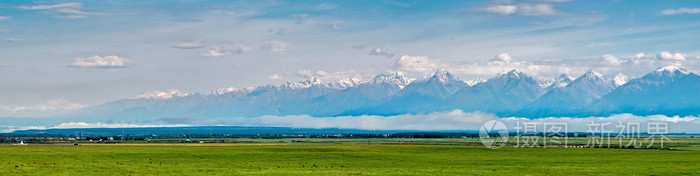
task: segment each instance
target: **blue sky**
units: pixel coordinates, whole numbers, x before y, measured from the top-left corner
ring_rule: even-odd
[[[657,67],[670,64],[680,65],[691,71],[700,71],[700,8],[700,1],[581,1],[553,0],[511,1],[135,1],[116,0],[112,1],[0,1],[0,98],[0,108],[5,111],[77,108],[135,96],[145,92],[177,89],[183,92],[197,92],[229,87],[242,87],[281,83],[318,77],[327,82],[345,78],[368,78],[375,74],[402,71],[418,77],[440,68],[453,72],[465,80],[487,78],[505,70],[517,69],[542,79],[552,78],[561,73],[577,76],[591,68],[611,77],[620,73],[637,77]]]

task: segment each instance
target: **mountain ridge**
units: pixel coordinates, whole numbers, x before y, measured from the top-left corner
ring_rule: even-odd
[[[268,85],[251,88],[229,88],[206,92],[186,94],[178,91],[157,92],[119,100],[82,109],[72,115],[78,118],[98,120],[131,121],[166,118],[191,117],[255,117],[269,115],[307,115],[325,117],[356,115],[382,115],[421,114],[455,110],[488,112],[501,116],[536,118],[559,116],[576,117],[630,113],[638,115],[663,114],[668,115],[700,115],[700,102],[687,97],[700,97],[700,87],[700,76],[675,66],[665,66],[648,73],[642,77],[626,81],[618,75],[613,79],[605,78],[602,74],[590,70],[573,80],[570,76],[563,74],[551,82],[538,80],[514,69],[500,74],[471,86],[448,71],[438,70],[428,77],[414,80],[400,73],[380,74],[368,80],[345,79],[338,82],[324,83],[318,78],[297,82],[289,82],[278,86]],[[673,102],[676,98],[690,103]],[[658,104],[654,102],[662,102],[668,105]],[[656,95],[647,95],[651,91]],[[635,102],[641,102],[638,107]]]

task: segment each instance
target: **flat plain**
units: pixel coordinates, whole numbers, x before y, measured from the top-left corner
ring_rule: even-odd
[[[291,139],[303,142],[290,143],[288,139],[235,139],[236,143],[206,143],[202,144],[142,143],[102,144],[82,143],[76,146],[71,144],[60,144],[0,145],[0,175],[199,175],[572,175],[700,175],[700,152],[695,142],[681,141],[678,146],[663,150],[655,149],[577,148],[516,148],[512,146],[505,146],[499,149],[491,149],[473,144],[455,145],[462,139],[402,139],[312,139],[305,142],[300,139]]]

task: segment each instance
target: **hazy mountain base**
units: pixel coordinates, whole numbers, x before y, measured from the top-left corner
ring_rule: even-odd
[[[696,116],[670,116],[660,115],[638,116],[630,114],[621,114],[605,117],[588,117],[584,118],[556,117],[533,119],[518,117],[500,117],[490,113],[472,112],[464,112],[460,110],[445,112],[438,112],[426,114],[406,114],[394,116],[354,116],[316,117],[305,115],[273,116],[264,116],[251,118],[245,117],[216,118],[198,117],[164,118],[153,120],[129,121],[117,123],[100,121],[96,119],[92,121],[67,121],[50,123],[44,122],[28,125],[0,126],[4,132],[28,129],[57,129],[80,128],[117,128],[142,127],[202,126],[235,126],[303,128],[322,129],[334,128],[342,129],[377,130],[415,130],[428,131],[455,130],[459,131],[470,130],[478,130],[483,123],[489,120],[499,120],[505,123],[508,127],[513,128],[519,123],[535,122],[539,124],[546,123],[568,123],[568,131],[575,132],[588,132],[587,124],[593,122],[597,124],[611,122],[607,129],[615,130],[615,124],[633,122],[642,124],[642,131],[646,129],[645,122],[665,122],[669,124],[669,133],[700,133],[700,129],[696,127],[700,125],[700,118]]]

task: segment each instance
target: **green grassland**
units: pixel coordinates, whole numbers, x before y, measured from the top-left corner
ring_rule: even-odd
[[[0,145],[0,175],[575,175],[700,175],[700,153],[697,139],[676,140],[677,144],[667,150],[651,149],[566,148],[516,148],[510,145],[499,149],[488,149],[482,146],[467,144],[474,142],[473,139],[230,139],[236,143],[173,144],[159,143],[94,144],[82,143],[78,146],[64,144]]]

